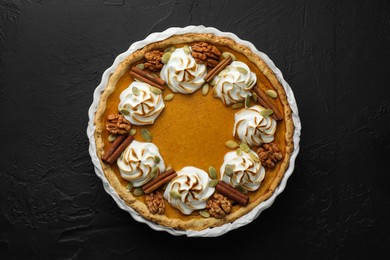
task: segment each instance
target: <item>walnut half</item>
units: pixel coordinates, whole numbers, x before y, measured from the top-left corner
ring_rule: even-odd
[[[126,119],[125,119],[123,115],[117,114],[111,114],[107,116],[108,123],[106,125],[106,129],[112,134],[122,134],[129,133],[127,132],[131,129],[131,125],[130,122]]]
[[[273,168],[277,162],[281,160],[283,156],[276,143],[272,142],[270,143],[264,143],[257,151],[259,157],[262,165],[269,168]]]
[[[219,62],[221,54],[217,47],[208,43],[204,42],[198,42],[200,43],[196,43],[191,46],[192,50],[191,54],[197,63],[203,63],[206,65],[210,67],[215,67]]]
[[[230,213],[232,207],[231,203],[228,199],[228,198],[220,194],[214,193],[212,197],[208,200],[207,204],[207,208],[210,215],[213,217],[220,219],[224,217],[225,217],[225,215]]]
[[[145,202],[149,210],[152,214],[163,214],[165,210],[165,203],[163,198],[163,194],[159,191],[157,191],[146,195],[145,200]]]

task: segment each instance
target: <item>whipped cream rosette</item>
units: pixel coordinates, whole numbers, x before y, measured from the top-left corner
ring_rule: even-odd
[[[254,191],[258,189],[265,176],[265,169],[261,164],[258,155],[254,151],[250,150],[248,153],[244,152],[240,155],[235,152],[229,152],[225,155],[223,164],[220,169],[221,176],[220,179],[234,187],[240,186],[248,191]],[[230,168],[229,170],[226,168]]]
[[[156,177],[159,172],[161,173],[165,171],[165,164],[163,159],[160,154],[159,150],[155,144],[151,143],[143,142],[139,142],[134,140],[125,150],[118,159],[117,163],[121,176],[125,179],[133,183],[134,187],[139,187],[143,185],[153,178]],[[159,160],[156,160],[156,157],[159,157]]]
[[[236,103],[244,102],[247,95],[251,95],[251,90],[256,83],[257,79],[256,74],[250,71],[249,67],[245,63],[238,61],[234,61],[217,75],[215,81],[216,82],[214,87],[213,92],[214,97],[220,98],[225,105],[230,105]]]
[[[235,120],[233,132],[233,136],[239,138],[243,142],[251,146],[259,146],[263,143],[271,143],[274,139],[274,134],[276,130],[277,122],[272,118],[268,115],[263,116],[262,111],[266,109],[261,106],[255,105],[249,108],[241,110],[235,114]]]
[[[178,48],[173,51],[167,64],[165,64],[160,73],[161,78],[166,82],[168,86],[173,92],[185,94],[189,94],[194,92],[200,88],[205,82],[203,78],[207,73],[207,69],[206,65],[197,63],[190,53],[185,52],[183,48]]]
[[[160,114],[163,110],[165,106],[162,94],[156,94],[151,91],[151,86],[146,83],[135,81],[130,84],[128,88],[123,91],[120,95],[120,102],[118,106],[118,109],[124,117],[134,125],[144,125],[153,124],[156,119]]]
[[[215,189],[209,186],[210,179],[208,174],[204,171],[195,167],[189,166],[190,167],[185,167],[180,170],[176,172],[178,176],[171,180],[168,185],[164,193],[164,198],[174,207],[180,210],[183,214],[190,215],[194,210],[198,210],[206,208],[206,203],[209,197],[213,194]]]

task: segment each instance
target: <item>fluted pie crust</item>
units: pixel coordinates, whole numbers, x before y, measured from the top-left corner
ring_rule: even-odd
[[[251,192],[249,204],[244,207],[235,204],[232,212],[221,219],[217,219],[212,217],[204,218],[195,212],[190,216],[186,216],[168,205],[169,209],[166,214],[151,214],[144,202],[144,197],[134,197],[132,193],[127,191],[126,182],[120,176],[118,169],[116,165],[111,166],[101,161],[101,165],[106,178],[117,193],[127,204],[145,218],[160,225],[180,230],[202,230],[207,228],[220,226],[226,223],[232,222],[243,216],[252,210],[258,205],[269,198],[278,186],[288,167],[291,154],[293,150],[293,138],[294,127],[292,119],[292,113],[284,89],[277,79],[273,72],[260,57],[253,53],[248,47],[238,44],[233,40],[229,38],[221,37],[210,34],[191,34],[175,35],[167,39],[147,45],[131,54],[119,64],[117,68],[110,77],[108,83],[101,96],[95,118],[95,124],[96,128],[94,136],[95,138],[98,158],[101,158],[107,145],[107,134],[105,128],[107,114],[114,109],[107,106],[113,106],[109,101],[111,95],[118,94],[118,83],[131,67],[143,61],[145,53],[152,50],[157,49],[163,50],[167,47],[174,46],[180,46],[184,44],[190,45],[196,42],[207,42],[229,50],[239,56],[238,60],[242,61],[239,57],[244,57],[246,63],[250,63],[250,67],[254,69],[257,75],[259,87],[274,89],[278,94],[276,104],[283,116],[282,120],[278,121],[277,134],[275,138],[280,148],[283,153],[283,157],[274,170],[267,173],[261,187],[258,191]],[[233,118],[238,109],[236,110],[231,113]],[[218,170],[220,165],[214,165]],[[135,138],[142,141],[141,137]],[[224,154],[219,154],[222,159]],[[169,204],[166,200],[165,205]],[[195,162],[193,166],[197,167]],[[165,109],[169,109],[168,105]],[[221,124],[221,128],[225,126]],[[167,164],[171,163],[166,161]]]

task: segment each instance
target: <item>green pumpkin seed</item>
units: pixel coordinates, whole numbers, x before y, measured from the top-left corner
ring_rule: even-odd
[[[236,151],[236,155],[239,156],[243,155],[242,154],[242,152],[241,148],[238,148]]]
[[[251,98],[253,102],[253,103],[257,103],[258,97],[256,93],[252,92]]]
[[[255,162],[260,162],[259,158],[256,154],[252,153],[248,153],[249,157]]]
[[[251,95],[249,93],[245,98],[245,108],[249,108],[251,99]]]
[[[186,54],[190,54],[191,52],[191,50],[189,46],[188,45],[184,45],[186,46],[183,46],[183,50],[185,53]]]
[[[203,85],[202,90],[202,95],[205,96],[208,94],[209,90],[209,85],[206,83],[207,84]]]
[[[164,50],[164,53],[171,52],[171,53],[175,51],[176,49],[176,48],[172,46],[173,47],[169,47]]]
[[[208,185],[210,187],[215,187],[218,183],[219,181],[215,179],[213,180],[211,180]]]
[[[136,94],[136,96],[140,94],[140,90],[136,87],[134,87],[136,86],[132,87],[132,91],[135,96]]]
[[[136,134],[137,130],[135,129],[131,129],[129,133],[132,137],[133,136]]]
[[[236,67],[237,71],[245,75],[249,72],[245,69],[246,68],[241,67]]]
[[[268,96],[274,99],[277,98],[278,95],[277,94],[274,90],[267,90],[266,93]]]
[[[211,86],[215,86],[217,81],[215,80],[217,79],[213,78],[210,83]]]
[[[230,177],[233,175],[234,171],[234,165],[228,164],[225,166],[225,174]]]
[[[135,66],[139,69],[144,70],[145,68],[144,64],[142,63],[138,64]]]
[[[228,148],[233,149],[237,148],[239,145],[238,143],[232,140],[230,140],[225,143],[225,144]]]
[[[127,191],[130,192],[131,191],[133,187],[133,183],[129,182],[126,186]]]
[[[162,94],[162,90],[158,88],[150,86],[150,88],[151,92],[157,95],[160,94]]]
[[[171,52],[168,52],[164,53],[161,59],[162,63],[167,64],[170,58],[172,53]]]
[[[181,194],[175,190],[171,190],[169,193],[171,196],[172,197],[175,199],[181,199]]]
[[[153,157],[154,162],[157,164],[161,161],[160,157],[156,155],[156,156]]]
[[[153,139],[151,134],[148,130],[143,128],[142,130],[141,128],[141,135],[144,140],[148,142],[151,142]]]
[[[151,178],[155,178],[158,174],[159,173],[159,169],[156,165],[152,168],[151,177]]]
[[[110,134],[108,137],[108,142],[112,142],[116,139],[117,135],[115,134]]]
[[[212,179],[216,179],[217,177],[217,173],[216,169],[212,166],[209,166],[209,167],[208,171],[210,176]]]
[[[248,153],[250,151],[250,147],[245,143],[242,143],[239,145],[241,150],[244,152]]]
[[[236,61],[237,59],[235,55],[229,52],[223,52],[222,55],[222,57],[226,58],[225,59],[229,57],[231,57],[233,61]]]
[[[239,191],[244,194],[247,194],[248,192],[244,187],[240,185],[236,185],[235,188]]]
[[[261,110],[260,110],[259,114],[263,116],[268,116],[274,113],[273,112],[271,109],[263,109]]]
[[[142,189],[143,188],[138,187],[133,190],[133,195],[137,197],[143,195],[144,193]]]
[[[236,109],[240,108],[244,106],[244,103],[236,103],[231,106],[232,109]]]
[[[130,112],[129,111],[125,109],[121,109],[120,112],[122,115],[129,116],[130,114]]]
[[[207,211],[199,211],[199,213],[202,217],[207,218],[211,217],[210,216],[209,212]]]
[[[169,94],[164,97],[165,102],[166,101],[170,101],[174,98],[174,94],[172,93]]]

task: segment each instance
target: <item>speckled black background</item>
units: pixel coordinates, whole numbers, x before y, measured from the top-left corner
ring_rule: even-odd
[[[0,259],[186,259],[247,259],[256,255],[258,259],[334,259],[390,258],[390,252],[390,84],[390,1],[339,1],[335,0],[297,1],[169,1],[126,1],[122,0],[78,1],[0,0]],[[302,122],[301,150],[296,162],[296,168],[285,190],[277,199],[272,207],[266,210],[253,223],[218,238],[197,238],[175,237],[163,232],[157,232],[131,218],[129,214],[119,209],[103,188],[100,179],[95,175],[89,155],[86,131],[88,119],[87,111],[92,102],[92,93],[100,81],[102,73],[112,64],[115,57],[126,50],[132,42],[145,38],[148,34],[176,26],[183,27],[192,24],[210,26],[234,33],[243,39],[251,41],[258,49],[268,54],[282,72],[294,91]]]

